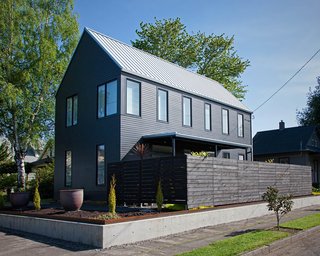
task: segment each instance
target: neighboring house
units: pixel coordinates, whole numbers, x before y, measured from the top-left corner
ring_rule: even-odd
[[[312,170],[312,182],[319,184],[320,178],[319,168],[320,156],[320,138],[319,127],[313,126],[304,126],[285,128],[285,124],[282,120],[279,124],[279,129],[258,132],[253,139],[253,145],[254,161],[270,161],[276,163],[303,165],[311,166]]]
[[[31,163],[32,170],[34,171],[38,168],[41,168],[46,166],[54,161],[54,141],[53,139],[49,139],[37,160]]]
[[[150,151],[147,157],[174,156],[197,151],[209,151],[216,156],[221,157],[251,160],[252,137],[251,130],[251,111],[238,100],[219,83],[111,38],[90,29],[85,29],[80,40],[56,95],[55,160],[55,191],[67,187],[85,187],[86,198],[105,198],[106,189],[107,163],[138,158],[131,150],[137,142],[149,144]]]

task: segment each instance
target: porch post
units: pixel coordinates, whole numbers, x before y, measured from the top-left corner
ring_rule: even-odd
[[[172,154],[174,158],[176,155],[176,142],[174,137],[172,137]]]

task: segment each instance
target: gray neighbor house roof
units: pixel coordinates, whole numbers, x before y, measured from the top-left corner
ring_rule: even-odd
[[[170,87],[202,97],[240,109],[247,112],[251,112],[248,108],[218,82],[193,72],[148,53],[114,39],[88,28],[84,28],[88,33],[104,50],[109,56],[119,67],[123,71]]]
[[[254,155],[263,155],[283,153],[298,152],[307,152],[305,151],[314,152],[320,152],[320,147],[315,147],[310,144],[310,141],[314,133],[317,133],[317,126],[302,126],[300,127],[295,127],[289,128],[264,131],[259,132],[254,136],[253,141],[253,145]]]

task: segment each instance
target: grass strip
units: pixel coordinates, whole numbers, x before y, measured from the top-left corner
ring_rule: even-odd
[[[290,221],[282,223],[281,226],[282,227],[289,228],[300,229],[305,230],[320,225],[320,213],[316,213],[318,214],[314,214],[310,215],[300,218]]]
[[[217,256],[226,256],[237,255],[244,252],[253,250],[262,246],[267,245],[275,241],[288,236],[289,234],[286,232],[276,231],[272,231],[258,230],[260,231],[255,231],[243,234],[233,237],[222,240],[217,241],[213,243],[208,246],[193,250],[194,251],[183,253],[178,255],[183,256],[200,256],[204,255]]]

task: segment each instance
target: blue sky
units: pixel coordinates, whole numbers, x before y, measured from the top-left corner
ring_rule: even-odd
[[[153,22],[155,17],[163,19],[180,17],[182,22],[186,25],[189,32],[195,32],[200,31],[209,34],[213,33],[218,35],[223,33],[229,36],[235,35],[235,47],[240,57],[250,60],[251,65],[240,78],[249,90],[243,103],[253,110],[289,79],[320,47],[320,0],[270,0],[266,1],[258,0],[210,0],[153,0],[94,0],[90,1],[84,0],[75,0],[75,11],[79,16],[80,31],[86,26],[129,44],[131,40],[137,39],[135,30],[139,28],[139,22]],[[287,127],[296,126],[296,111],[306,107],[306,95],[310,87],[313,89],[317,83],[315,78],[320,75],[320,53],[290,82],[290,83],[266,104],[254,113],[253,126],[253,135],[258,131],[278,128],[279,120],[284,120]]]

